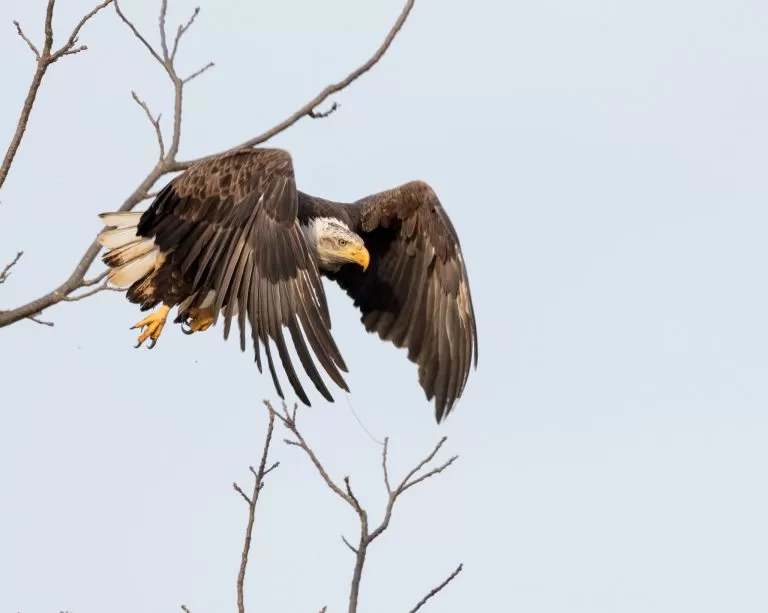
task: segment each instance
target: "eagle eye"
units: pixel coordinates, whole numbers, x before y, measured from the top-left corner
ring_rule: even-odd
[[[340,246],[343,247],[347,245],[348,241],[345,239],[344,238],[340,238],[339,241],[338,240]]]

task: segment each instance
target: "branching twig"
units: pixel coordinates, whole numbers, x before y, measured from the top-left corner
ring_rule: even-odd
[[[37,66],[20,114],[14,134],[0,166],[0,189],[4,184],[25,133],[36,98],[43,79],[49,67],[63,56],[78,53],[87,49],[85,45],[77,46],[79,34],[84,25],[114,0],[105,0],[84,16],[77,24],[65,43],[57,50],[53,52],[53,13],[55,0],[48,0],[44,27],[45,35],[42,52],[37,47],[23,31],[17,20],[13,22],[19,35],[34,54]]]
[[[185,78],[180,78],[174,65],[181,38],[189,31],[199,13],[197,8],[186,23],[177,30],[170,53],[165,23],[168,0],[161,0],[160,19],[160,51],[156,50],[123,12],[118,0],[106,0],[84,18],[61,49],[74,50],[80,29],[97,11],[112,3],[118,16],[156,61],[161,65],[173,84],[174,96],[174,113],[171,143],[164,143],[164,154],[147,175],[117,210],[130,211],[139,203],[147,199],[158,180],[170,173],[184,171],[194,164],[211,156],[185,161],[177,161],[181,135],[184,85],[213,66],[212,62]],[[337,102],[331,105],[330,110],[322,112],[315,109],[333,95],[345,89],[376,65],[382,58],[403,26],[416,1],[406,0],[405,6],[383,41],[369,59],[338,82],[327,86],[308,102],[287,118],[263,133],[227,151],[258,146],[284,131],[304,117],[317,118],[326,117],[338,108]],[[84,287],[85,276],[102,248],[94,241],[85,252],[68,278],[51,292],[16,308],[0,312],[0,328],[27,318],[63,301],[74,292]],[[22,136],[44,70],[36,75],[37,84],[33,83],[19,123],[19,128],[0,171],[0,187],[3,181]],[[46,42],[52,39],[51,18],[54,0],[49,0],[49,14],[46,20]],[[41,53],[41,59],[51,52],[49,44]],[[149,112],[150,120],[155,128],[155,121]],[[38,61],[38,72],[43,64]],[[57,58],[64,54],[57,52]]]
[[[250,470],[254,477],[254,484],[251,496],[246,495],[237,483],[233,483],[234,489],[241,495],[248,505],[249,509],[245,538],[237,581],[237,595],[238,613],[244,613],[244,585],[251,543],[256,508],[258,501],[259,495],[264,486],[264,478],[280,464],[276,462],[267,468],[267,461],[273,435],[275,417],[274,413],[270,411],[266,437],[258,470],[250,466]]]
[[[174,61],[178,50],[180,40],[187,30],[192,26],[200,11],[200,7],[196,7],[192,15],[188,21],[185,25],[179,25],[171,53],[170,58],[171,61]]]
[[[458,456],[453,456],[440,465],[423,472],[433,461],[447,439],[443,437],[435,446],[432,451],[409,472],[394,490],[391,488],[388,467],[388,455],[389,439],[385,439],[382,455],[382,465],[388,498],[383,520],[373,531],[369,526],[368,512],[354,492],[348,475],[344,477],[342,487],[331,478],[313,450],[299,430],[296,421],[296,412],[299,405],[294,406],[293,413],[289,412],[284,403],[281,412],[275,411],[270,402],[264,401],[271,416],[276,417],[293,436],[295,440],[285,439],[287,444],[301,449],[307,456],[329,488],[356,512],[360,525],[360,534],[358,543],[355,547],[342,535],[343,542],[355,555],[355,563],[352,576],[349,599],[349,613],[356,613],[363,569],[365,564],[368,547],[388,528],[396,502],[410,488],[443,471],[456,461]],[[433,590],[417,605],[416,610],[449,583],[461,571],[460,567],[445,581]]]

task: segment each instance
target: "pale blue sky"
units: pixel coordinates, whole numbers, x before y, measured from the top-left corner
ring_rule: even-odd
[[[351,402],[369,430],[392,439],[393,470],[399,475],[445,434],[448,453],[462,456],[454,469],[404,498],[388,533],[374,545],[364,579],[361,611],[406,611],[461,561],[465,571],[426,611],[610,612],[765,611],[768,607],[768,514],[767,243],[768,91],[768,4],[756,0],[611,2],[604,0],[520,2],[418,0],[411,18],[380,66],[338,97],[342,109],[327,121],[305,120],[272,142],[294,156],[300,190],[345,201],[418,177],[433,185],[462,237],[478,319],[481,360],[455,413],[438,428],[405,354],[365,333],[347,296],[328,284],[335,335],[350,369]],[[248,483],[248,465],[257,462],[265,421],[262,398],[276,398],[270,382],[221,330],[188,337],[169,327],[154,351],[134,350],[137,309],[114,292],[59,306],[47,312],[55,329],[24,321],[0,332],[0,613],[175,611],[184,602],[196,613],[231,610],[247,511],[230,482]],[[117,208],[155,161],[152,129],[129,95],[132,88],[170,120],[172,97],[164,75],[109,9],[82,33],[91,50],[53,66],[44,85],[24,143],[0,197],[0,263],[22,248],[27,254],[0,292],[0,309],[18,305],[63,281],[100,225],[96,213]],[[188,72],[213,59],[217,67],[188,88],[181,158],[202,156],[236,144],[274,124],[371,54],[402,7],[400,0],[248,1],[202,2],[202,14],[183,47],[180,66]],[[338,535],[355,535],[355,516],[328,491],[296,449],[275,448],[282,466],[267,487],[258,516],[247,601],[253,611],[345,611],[352,559]],[[301,412],[304,431],[335,477],[350,473],[365,504],[384,507],[378,448],[361,429],[341,394],[334,405],[317,402]],[[15,18],[39,41],[44,0],[6,0],[0,4],[0,54],[3,59],[0,142],[7,144],[34,67],[31,56],[10,25]],[[123,0],[123,8],[155,37],[157,3]],[[61,38],[92,1],[59,2],[56,27]],[[168,23],[184,21],[195,3],[173,0]]]

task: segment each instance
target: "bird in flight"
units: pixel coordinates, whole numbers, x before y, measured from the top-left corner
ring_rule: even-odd
[[[109,267],[108,282],[126,290],[126,297],[143,311],[157,309],[132,327],[141,330],[137,345],[155,346],[173,307],[178,307],[175,321],[188,334],[205,331],[223,317],[223,338],[228,339],[234,319],[238,324],[241,350],[245,351],[248,322],[257,368],[262,372],[262,346],[277,395],[284,399],[269,341],[273,344],[291,387],[304,404],[311,405],[287,350],[285,327],[306,374],[324,399],[334,401],[311,355],[335,384],[349,392],[341,372],[349,372],[331,333],[331,321],[321,276],[340,285],[362,314],[361,321],[367,331],[407,351],[408,359],[418,366],[419,383],[434,407],[436,422],[442,422],[463,392],[473,363],[477,368],[477,329],[468,278],[458,236],[434,191],[423,181],[413,181],[347,204],[312,196],[297,190],[291,155],[282,149],[262,148],[231,152],[197,162],[168,183],[146,211],[101,213],[104,228],[96,239],[106,251],[101,260]]]

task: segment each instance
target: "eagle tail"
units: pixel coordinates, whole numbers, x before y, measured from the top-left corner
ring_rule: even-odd
[[[108,251],[102,256],[102,260],[110,269],[108,276],[109,282],[116,287],[127,288],[156,271],[162,263],[164,258],[152,239],[139,236],[136,231],[143,212],[116,212],[114,213],[103,213],[99,216],[106,227],[97,237],[97,242]]]

